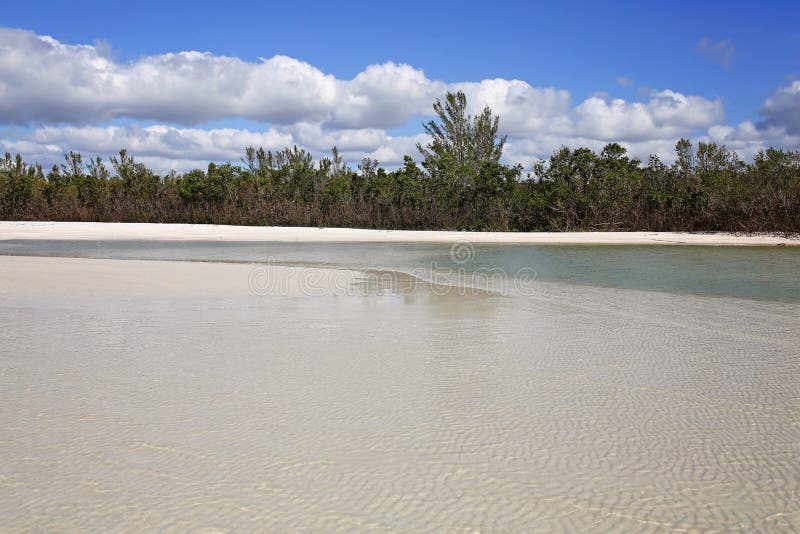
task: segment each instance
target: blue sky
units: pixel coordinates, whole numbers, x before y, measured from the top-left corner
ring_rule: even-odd
[[[793,115],[800,107],[800,85],[797,99],[792,85],[800,76],[800,8],[796,2],[743,3],[671,2],[655,6],[640,2],[621,2],[605,7],[594,2],[546,3],[522,2],[494,6],[484,2],[255,2],[120,2],[15,2],[4,7],[0,27],[25,29],[39,36],[49,36],[66,45],[97,45],[100,52],[122,66],[153,56],[192,50],[238,58],[250,64],[278,55],[289,56],[341,81],[352,80],[370,65],[405,64],[423,72],[427,80],[453,84],[491,79],[520,80],[535,88],[553,88],[568,92],[572,109],[592,97],[648,104],[654,93],[666,90],[720,104],[720,111],[708,111],[708,121],[678,120],[686,128],[666,128],[657,147],[653,142],[655,135],[644,135],[641,150],[662,151],[671,133],[715,140],[709,129],[717,125],[738,130],[722,137],[745,154],[765,144],[780,143],[794,149],[793,124],[782,124],[780,117]],[[18,147],[32,129],[45,127],[130,125],[209,129],[228,127],[249,131],[277,127],[269,115],[231,113],[195,121],[175,120],[172,113],[104,114],[82,120],[63,120],[60,114],[26,117],[0,111],[7,147]],[[519,158],[532,158],[555,143],[558,132],[565,133],[564,145],[583,140],[606,142],[605,132],[576,131],[573,142],[569,130],[553,130],[547,143],[535,138],[535,129],[516,128],[510,137],[519,139]],[[419,134],[419,114],[412,109],[401,126],[395,121],[348,123],[347,130],[378,128],[391,137]],[[766,121],[789,132],[784,136],[774,129],[754,143],[754,132]],[[318,122],[326,134],[341,129],[334,122]],[[778,102],[766,116],[759,113],[770,97]],[[36,103],[40,107],[71,106],[69,101]],[[623,138],[634,151],[640,139],[633,134]],[[68,138],[57,143],[60,149],[70,148]],[[364,145],[364,154],[374,153],[373,147]],[[754,129],[739,126],[749,120]],[[318,120],[294,117],[304,123]],[[277,126],[287,132],[288,123]]]

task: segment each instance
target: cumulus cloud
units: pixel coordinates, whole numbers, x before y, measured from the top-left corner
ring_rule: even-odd
[[[208,121],[239,117],[277,125],[316,124],[328,129],[371,129],[401,126],[413,116],[429,114],[433,100],[456,88],[466,92],[475,112],[487,105],[503,117],[503,126],[510,135],[527,134],[544,129],[567,130],[574,126],[598,130],[597,135],[610,135],[599,129],[600,122],[630,116],[637,124],[643,121],[656,128],[680,128],[692,121],[699,124],[710,115],[719,115],[720,103],[670,92],[655,93],[648,105],[591,98],[571,113],[569,92],[563,89],[534,87],[521,80],[491,79],[475,82],[449,84],[427,78],[423,71],[408,65],[389,62],[370,66],[350,80],[341,80],[304,62],[284,56],[277,56],[254,63],[235,58],[193,51],[146,56],[128,64],[116,63],[107,52],[108,45],[71,45],[24,30],[0,29],[0,123],[86,123],[107,122],[121,117],[168,122],[191,126]]]
[[[758,152],[770,147],[783,148],[792,148],[797,149],[800,145],[800,132],[790,133],[784,127],[767,126],[749,121],[745,121],[736,126],[726,125],[716,125],[710,128],[707,135],[702,137],[701,140],[724,145],[738,153],[741,157],[749,159]]]
[[[136,125],[124,126],[70,126],[64,127],[46,126],[35,129],[26,136],[26,140],[45,146],[56,146],[89,153],[93,151],[104,154],[114,153],[121,148],[128,148],[131,152],[167,158],[182,158],[189,154],[195,155],[199,159],[207,161],[229,159],[232,154],[241,155],[244,146],[262,146],[268,149],[282,148],[292,143],[292,137],[272,129],[265,132],[255,132],[237,129],[216,129],[208,130],[185,128],[178,128],[161,125],[142,127]]]
[[[289,130],[274,128],[259,132],[242,129],[224,128],[207,130],[160,125],[143,127],[135,125],[86,126],[43,126],[30,130],[8,131],[0,132],[0,151],[23,154],[28,158],[49,166],[61,162],[65,153],[75,151],[88,155],[98,154],[107,157],[116,153],[123,148],[160,172],[203,167],[210,161],[225,161],[238,162],[249,145],[275,151],[296,145],[310,151],[318,158],[330,154],[331,147],[336,146],[347,161],[356,162],[365,157],[375,158],[391,168],[402,164],[403,156],[414,152],[416,143],[426,141],[423,135],[391,137],[381,130],[342,130],[325,133],[314,127]]]
[[[121,117],[166,121],[187,125],[234,117],[240,117],[278,124],[289,124],[301,121],[315,121],[343,127],[388,127],[402,125],[408,116],[429,107],[434,94],[444,88],[443,84],[429,81],[421,70],[393,63],[371,66],[352,80],[340,80],[304,62],[284,56],[277,56],[254,63],[235,58],[194,51],[147,56],[129,64],[115,63],[106,52],[107,46],[70,45],[25,30],[0,29],[0,121],[5,123],[50,122],[84,122],[107,121]]]
[[[501,117],[501,126],[504,132],[510,136],[521,136],[534,134],[546,130],[565,127],[569,119],[571,97],[568,91],[551,88],[539,88],[530,86],[527,82],[518,80],[490,79],[479,82],[460,83],[454,84],[448,89],[463,91],[467,97],[469,112],[477,115],[486,105]]]
[[[576,107],[571,131],[582,136],[597,139],[624,141],[639,141],[663,138],[676,138],[724,119],[724,112],[722,104],[719,100],[712,101],[701,97],[685,95],[667,90],[653,93],[648,102],[628,102],[622,99],[604,100],[593,96]]]
[[[615,78],[618,84],[624,86],[629,86],[633,84],[634,80],[631,78],[623,76],[618,76]]]
[[[355,128],[367,126],[377,127],[398,126],[404,124],[410,116],[429,113],[434,99],[446,93],[447,87],[445,83],[429,80],[422,70],[403,64],[388,62],[381,65],[371,65],[349,82],[340,82],[339,98],[331,112],[329,123],[332,127]]]
[[[696,51],[705,58],[721,66],[726,69],[730,68],[736,52],[736,48],[733,42],[729,39],[724,39],[715,42],[710,37],[704,37],[696,44]]]
[[[104,121],[120,117],[166,121],[189,125],[231,117],[243,117],[278,123],[289,123],[304,119],[326,120],[336,101],[340,83],[334,78],[303,62],[280,55],[255,63],[247,63],[237,58],[218,56],[205,52],[183,52],[144,57],[130,64],[117,64],[94,45],[66,45],[50,37],[36,35],[29,31],[1,29],[0,37],[0,121],[7,123],[24,123],[33,121],[74,123]]]
[[[765,102],[763,106],[760,110],[760,114],[764,116],[766,124],[773,127],[784,127],[789,134],[800,134],[800,81],[794,81],[790,85],[777,88]]]
[[[473,115],[488,106],[501,117],[501,133],[510,136],[504,160],[527,165],[564,145],[599,149],[608,142],[620,142],[635,155],[645,157],[653,152],[669,160],[678,137],[719,140],[748,151],[769,142],[796,143],[800,124],[800,81],[777,90],[761,109],[766,124],[726,126],[722,101],[668,90],[650,91],[634,102],[599,93],[576,103],[568,90],[552,87],[536,87],[524,81],[499,78],[451,83],[429,79],[421,69],[392,62],[368,66],[352,79],[340,79],[298,59],[281,56],[250,62],[238,58],[191,51],[145,56],[128,63],[114,60],[110,44],[74,45],[28,31],[0,28],[0,126],[0,150],[20,153],[48,165],[70,150],[106,156],[124,147],[161,171],[201,166],[210,161],[238,161],[246,145],[277,149],[297,144],[321,157],[335,145],[350,163],[371,156],[390,168],[401,164],[404,154],[417,156],[416,143],[427,141],[420,129],[395,137],[388,130],[430,113],[432,101],[454,90],[465,91]],[[239,118],[263,123],[263,129],[203,128],[203,123]],[[708,41],[702,49],[730,49]]]

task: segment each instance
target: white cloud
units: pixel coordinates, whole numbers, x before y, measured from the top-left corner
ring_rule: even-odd
[[[450,90],[461,90],[466,94],[470,113],[477,114],[486,106],[490,107],[494,113],[500,115],[502,131],[510,136],[526,136],[568,126],[571,96],[568,91],[551,88],[539,88],[530,86],[527,82],[516,80],[490,79],[479,82],[474,82],[453,84]]]
[[[681,137],[701,128],[707,127],[725,118],[722,104],[719,100],[713,101],[698,96],[688,96],[668,90],[651,94],[649,102],[628,102],[621,99],[605,100],[595,97],[589,98],[574,109],[574,121],[570,129],[574,133],[596,139],[623,141],[638,141]]]
[[[422,109],[423,101],[429,105],[438,84],[429,81],[419,69],[391,63],[369,67],[352,80],[340,80],[304,62],[282,55],[252,63],[235,58],[194,51],[147,56],[129,64],[119,64],[107,58],[106,46],[68,45],[49,37],[22,30],[0,29],[0,123],[49,122],[89,123],[123,117],[173,122],[188,126],[235,116],[278,124],[289,124],[300,121],[313,121],[348,127],[385,127],[402,125],[409,115]]]
[[[342,130],[324,133],[312,126],[307,129],[300,128],[294,133],[282,129],[272,128],[264,132],[227,128],[209,130],[158,125],[144,127],[136,126],[41,126],[30,131],[6,132],[0,138],[0,151],[24,154],[30,160],[41,162],[47,167],[62,162],[64,154],[70,151],[80,152],[87,156],[101,155],[106,158],[124,148],[159,172],[204,167],[211,161],[225,161],[238,162],[243,155],[245,146],[253,146],[275,151],[296,145],[311,151],[317,158],[328,155],[332,146],[337,146],[346,161],[357,162],[364,157],[376,158],[391,169],[402,163],[403,155],[415,152],[416,143],[425,140],[425,135],[392,137],[381,130]]]
[[[465,91],[475,112],[488,105],[503,118],[503,128],[511,135],[527,135],[542,130],[567,131],[573,126],[594,129],[597,135],[605,135],[608,127],[599,123],[632,116],[640,128],[664,128],[702,125],[710,113],[718,117],[722,109],[719,103],[666,91],[656,94],[648,104],[589,99],[570,114],[570,93],[564,89],[534,87],[524,81],[499,79],[450,84],[428,79],[422,70],[393,62],[369,66],[351,80],[340,80],[304,62],[280,55],[254,63],[235,58],[194,51],[147,56],[126,65],[112,61],[107,52],[109,45],[70,45],[23,30],[0,29],[0,123],[105,123],[120,117],[193,125],[213,120],[239,117],[277,125],[316,124],[331,130],[400,127],[413,116],[430,113],[432,100],[455,88]],[[636,129],[624,128],[636,136]]]
[[[144,57],[130,64],[115,63],[94,46],[63,44],[49,37],[41,37],[26,31],[1,29],[0,38],[0,121],[7,123],[23,123],[32,121],[73,123],[105,121],[120,117],[166,121],[189,125],[231,117],[244,117],[278,123],[289,123],[302,119],[325,120],[336,102],[339,82],[334,78],[303,62],[280,55],[257,63],[247,63],[239,59],[198,52],[183,52]]]
[[[127,148],[133,152],[154,156],[181,158],[189,154],[196,155],[198,159],[209,160],[227,159],[232,154],[241,155],[244,147],[249,145],[262,146],[269,149],[282,148],[292,143],[292,137],[273,130],[265,132],[254,132],[236,129],[216,129],[210,130],[179,128],[161,125],[143,127],[133,126],[76,126],[60,127],[46,126],[33,130],[26,139],[40,144],[57,146],[87,152],[113,153],[122,148]]]
[[[761,110],[767,122],[759,127],[747,122],[736,127],[725,125],[722,101],[668,90],[652,91],[636,102],[598,94],[576,103],[567,89],[533,86],[523,80],[491,79],[450,83],[429,79],[420,68],[391,62],[368,66],[351,80],[340,79],[302,61],[281,55],[251,63],[237,58],[192,51],[147,56],[123,64],[112,59],[111,44],[73,45],[27,31],[0,28],[0,123],[8,127],[0,133],[0,148],[49,165],[60,160],[63,153],[73,150],[106,156],[124,148],[161,171],[205,165],[209,161],[238,161],[246,145],[275,149],[296,144],[319,156],[327,153],[334,144],[351,163],[370,156],[390,168],[401,164],[405,153],[417,157],[416,143],[426,141],[420,127],[401,136],[390,136],[387,129],[406,125],[413,118],[430,114],[432,102],[449,91],[464,90],[473,115],[487,105],[501,117],[501,133],[509,136],[505,161],[530,165],[536,158],[545,157],[561,146],[600,148],[609,142],[619,142],[640,158],[654,153],[670,160],[675,142],[681,137],[721,141],[745,153],[764,145],[797,146],[800,129],[800,81],[776,90]],[[241,118],[264,123],[263,129],[199,128],[205,122]],[[155,125],[137,125],[135,121],[153,121]],[[132,120],[134,124],[119,125],[122,118]]]
[[[331,112],[330,125],[335,127],[354,128],[367,126],[380,127],[398,126],[404,124],[410,116],[429,113],[434,99],[446,93],[447,89],[445,83],[428,80],[423,71],[404,64],[387,63],[380,65],[371,65],[350,81],[340,83],[340,91],[339,98]]]
[[[749,159],[758,152],[770,147],[781,148],[792,148],[797,149],[800,145],[800,132],[791,133],[782,127],[758,125],[750,121],[745,121],[736,126],[724,125],[717,125],[709,129],[707,135],[701,140],[722,144],[739,153],[741,157]]]
[[[132,154],[150,161],[159,161],[158,170],[185,169],[188,161],[196,162],[188,167],[205,166],[210,161],[240,160],[246,146],[262,146],[266,149],[280,149],[293,143],[292,136],[273,130],[262,132],[234,129],[220,129],[206,130],[155,125],[147,126],[45,126],[12,137],[8,135],[0,141],[0,149],[12,152],[19,152],[30,158],[49,165],[60,162],[63,154],[72,150],[91,156],[98,154],[107,157],[126,147]]]
[[[800,134],[800,81],[794,81],[787,86],[777,88],[770,96],[759,111],[765,117],[766,123],[770,126],[784,127],[790,134]]]

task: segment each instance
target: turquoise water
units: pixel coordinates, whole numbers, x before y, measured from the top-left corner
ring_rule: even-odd
[[[535,269],[539,281],[605,287],[650,290],[681,294],[713,295],[796,302],[800,300],[800,249],[791,247],[618,246],[469,245],[467,262],[459,263],[452,258],[451,245],[403,243],[303,243],[142,241],[0,240],[0,255],[64,256],[68,257],[243,262],[273,262],[279,264],[305,264],[347,268],[379,268],[408,271],[423,269],[472,272],[481,269],[500,269],[512,276],[522,268]]]

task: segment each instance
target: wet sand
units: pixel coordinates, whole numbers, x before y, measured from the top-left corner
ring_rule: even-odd
[[[208,225],[132,223],[37,222],[0,222],[0,239],[136,239],[293,242],[390,242],[449,243],[464,241],[475,243],[496,243],[622,245],[664,244],[750,246],[769,245],[800,246],[800,239],[769,235],[739,235],[719,233],[641,232],[533,232],[529,233],[378,230],[339,228],[263,227]]]
[[[421,284],[412,292],[394,291],[392,284],[364,283],[369,273],[352,270],[239,264],[0,256],[0,324],[0,531],[278,530],[479,531],[652,531],[699,530],[790,531],[800,529],[800,304],[544,283],[527,295],[481,293],[440,297]]]

